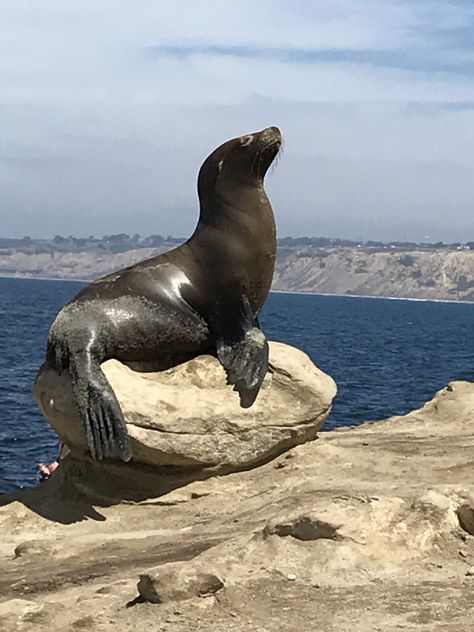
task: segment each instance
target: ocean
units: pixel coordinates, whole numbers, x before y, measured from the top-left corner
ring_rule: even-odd
[[[260,318],[268,338],[292,344],[304,350],[319,367],[331,375],[337,383],[339,391],[325,429],[348,425],[405,413],[420,406],[450,381],[458,379],[474,380],[474,304],[383,299],[376,298],[280,293],[271,293]],[[38,481],[37,462],[55,460],[57,452],[57,437],[40,413],[32,394],[32,385],[37,370],[43,361],[47,334],[51,323],[59,309],[83,286],[84,282],[0,278],[0,493],[31,485]]]

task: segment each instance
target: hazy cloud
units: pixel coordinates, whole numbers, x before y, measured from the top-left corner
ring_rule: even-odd
[[[215,146],[227,138],[275,124],[282,128],[286,139],[284,156],[267,181],[277,215],[280,234],[306,234],[393,238],[462,240],[474,238],[472,173],[474,166],[474,8],[469,1],[322,0],[316,3],[299,0],[153,2],[149,0],[66,3],[55,0],[7,0],[0,5],[0,191],[0,233],[5,235],[100,234],[111,232],[189,234],[198,215],[195,182],[200,163]]]

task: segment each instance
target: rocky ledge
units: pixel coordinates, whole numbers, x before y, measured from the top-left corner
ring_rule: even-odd
[[[320,434],[317,440],[298,445],[261,465],[225,475],[190,478],[177,466],[154,467],[145,463],[106,469],[89,464],[77,450],[67,457],[49,481],[26,492],[1,497],[0,515],[2,572],[0,579],[0,630],[62,629],[198,631],[287,631],[355,632],[421,630],[433,632],[472,632],[474,619],[472,593],[474,586],[474,383],[454,381],[422,408],[406,416]],[[127,488],[125,471],[135,477],[135,486]],[[138,473],[144,482],[142,492],[137,494]],[[121,486],[114,477],[122,472]]]

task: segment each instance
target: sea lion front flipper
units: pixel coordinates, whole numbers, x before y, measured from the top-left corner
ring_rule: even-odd
[[[74,396],[82,419],[91,455],[95,459],[100,460],[105,457],[118,458],[124,461],[129,461],[131,457],[131,451],[130,440],[121,408],[112,389],[100,367],[100,363],[92,358],[88,354],[76,355],[70,366]]]
[[[233,314],[230,323],[226,323],[221,314],[220,329],[216,336],[217,346],[217,355],[220,362],[226,371],[228,382],[234,385],[240,396],[241,406],[245,408],[252,406],[258,394],[268,368],[269,347],[265,335],[259,327],[257,319],[252,315],[247,297],[243,297],[241,307],[237,314]]]
[[[240,396],[242,407],[246,408],[251,406],[255,401],[268,368],[268,360],[269,350],[268,343],[262,331],[256,327],[247,331],[242,339],[229,346],[224,342],[218,344],[217,351],[218,357],[227,374],[228,382],[234,385]]]

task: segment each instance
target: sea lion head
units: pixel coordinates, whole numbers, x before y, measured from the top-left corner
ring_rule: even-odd
[[[235,138],[226,142],[213,151],[206,159],[201,167],[198,178],[198,193],[202,204],[208,202],[216,195],[225,199],[232,190],[246,188],[261,188],[268,169],[278,154],[282,143],[282,136],[280,130],[276,127],[270,127],[260,131]]]

